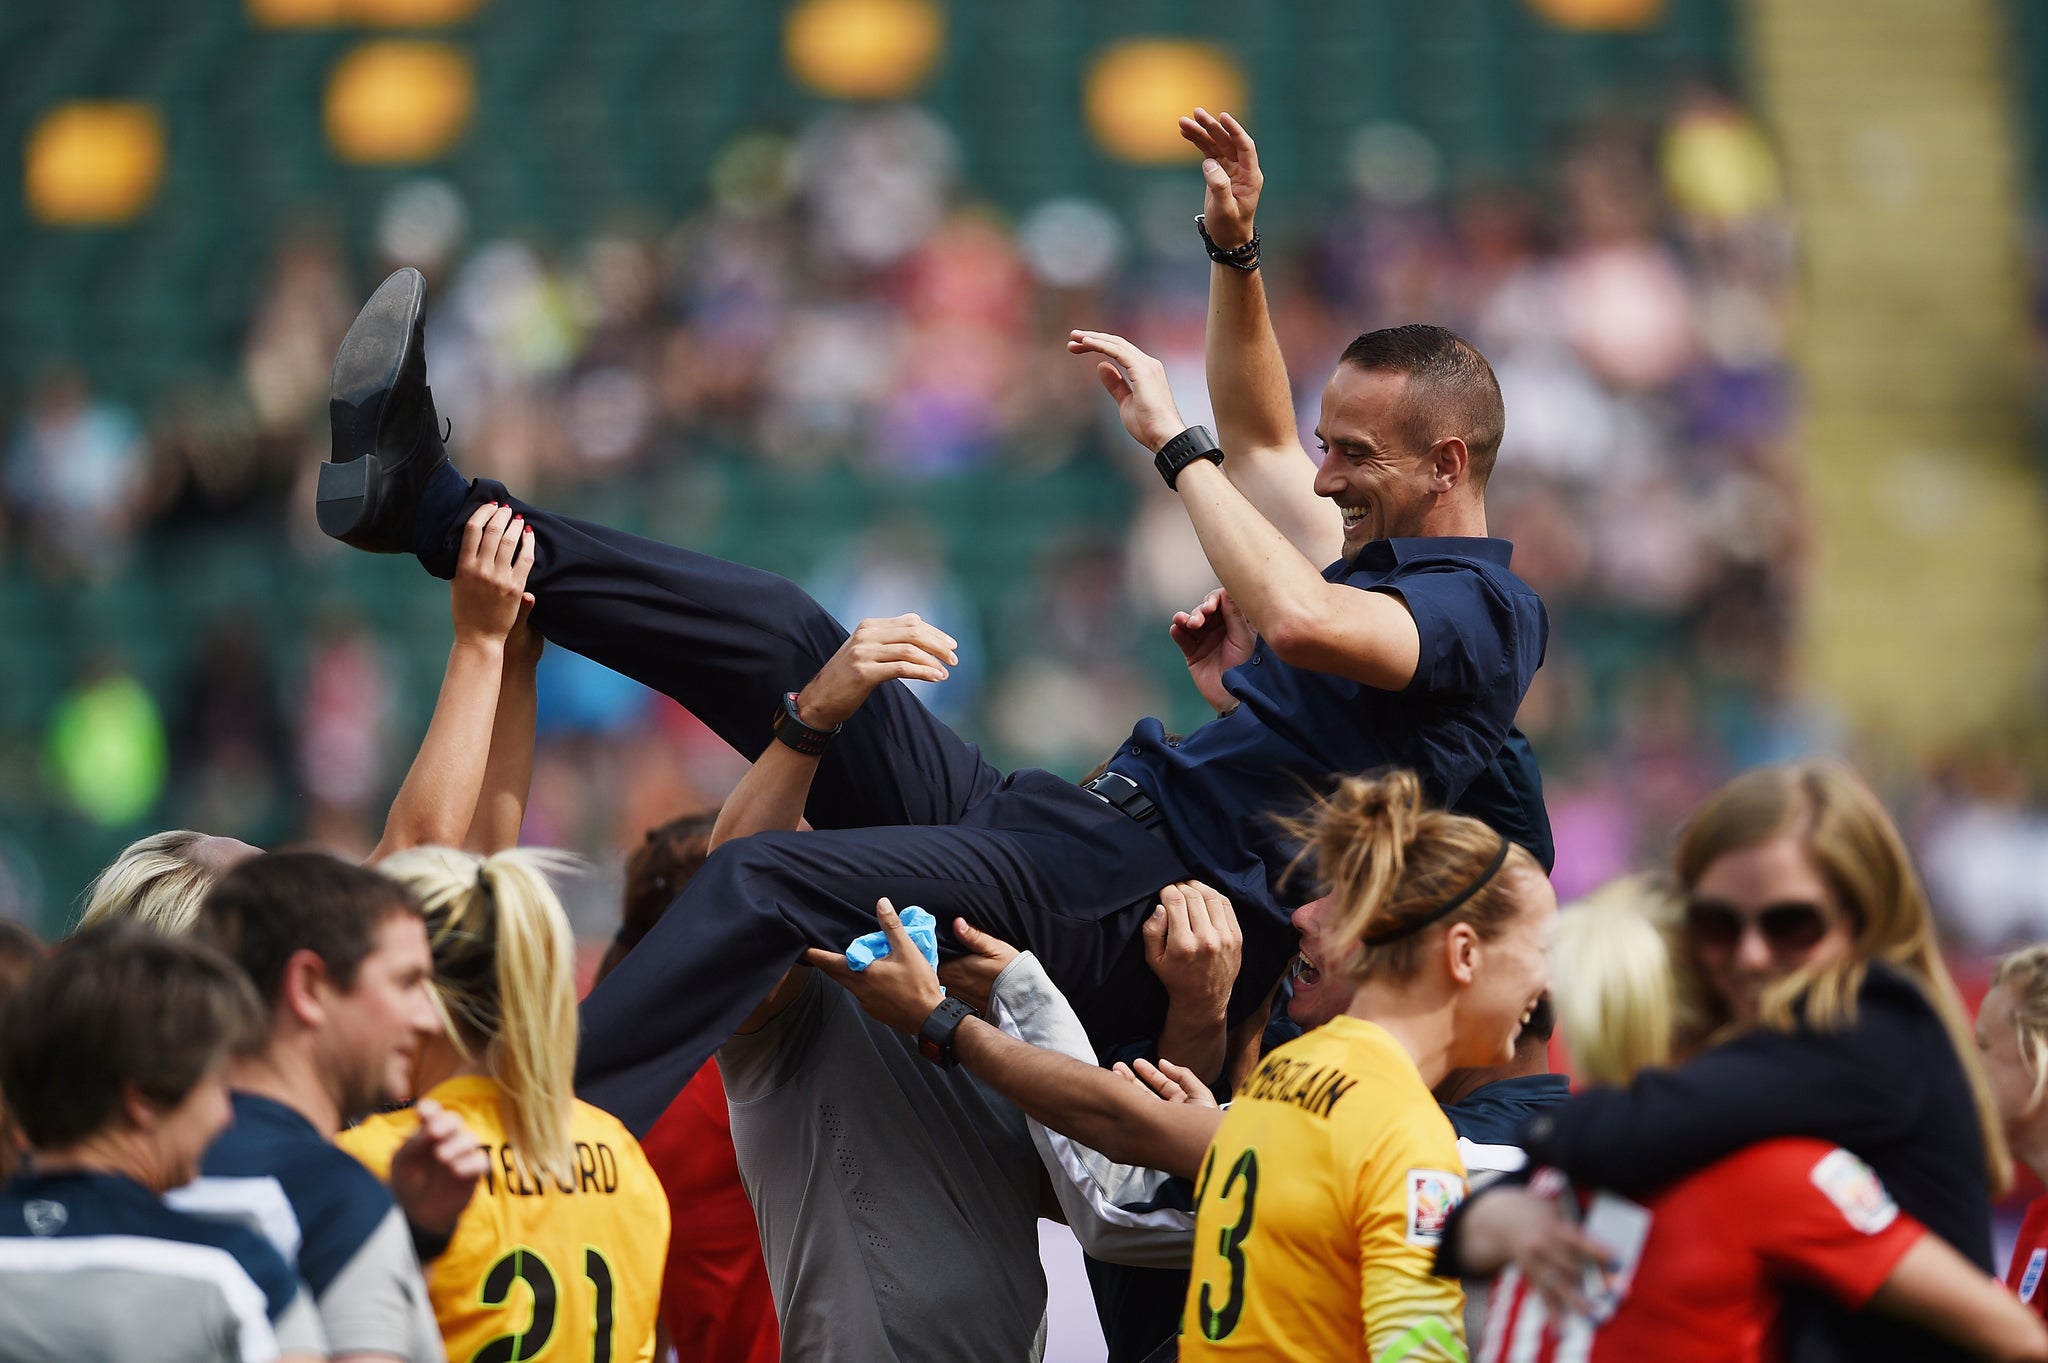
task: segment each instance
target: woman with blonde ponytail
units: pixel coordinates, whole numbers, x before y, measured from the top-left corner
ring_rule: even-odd
[[[393,854],[378,868],[407,887],[423,906],[443,1032],[424,1043],[414,1065],[420,1092],[459,1116],[485,1148],[489,1167],[445,1248],[429,1267],[429,1292],[451,1358],[601,1358],[640,1363],[653,1358],[670,1219],[666,1196],[637,1142],[615,1118],[573,1097],[577,1018],[574,938],[547,875],[570,865],[562,854],[520,848],[485,857],[437,846]],[[418,1124],[411,1111],[374,1116],[339,1141],[380,1176],[388,1176],[392,1156]]]
[[[1876,796],[1848,769],[1832,762],[1808,761],[1756,769],[1725,784],[1694,813],[1680,834],[1674,870],[1685,903],[1677,960],[1703,1022],[1704,1048],[1676,1068],[1647,1070],[1624,1086],[1594,1087],[1533,1122],[1524,1144],[1533,1162],[1557,1168],[1576,1182],[1639,1198],[1772,1136],[1804,1136],[1840,1145],[1869,1166],[1901,1207],[1985,1274],[1992,1269],[1988,1202],[2010,1179],[2006,1144],[1968,1023],[1937,947],[1931,913],[1904,844]],[[1832,1302],[1809,1297],[1794,1302],[1786,1318],[1787,1357],[1931,1363],[1965,1356],[1918,1326],[1846,1313]]]

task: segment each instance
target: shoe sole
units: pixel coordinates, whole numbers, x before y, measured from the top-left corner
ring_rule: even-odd
[[[402,370],[413,330],[425,303],[425,280],[418,270],[408,267],[393,274],[376,290],[353,322],[338,351],[330,384],[330,413],[343,408],[359,414],[369,404],[380,402],[389,392]],[[317,522],[324,533],[344,540],[360,529],[382,470],[374,452],[385,411],[378,410],[376,423],[350,422],[365,438],[366,449],[353,453],[335,447],[320,467],[316,502]]]

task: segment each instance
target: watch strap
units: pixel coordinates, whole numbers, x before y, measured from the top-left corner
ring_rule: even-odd
[[[773,734],[775,738],[799,752],[811,756],[823,756],[833,738],[843,726],[836,725],[828,729],[817,728],[806,723],[801,718],[798,707],[798,693],[791,692],[784,695],[773,717]]]
[[[958,997],[945,997],[921,1025],[918,1038],[919,1049],[925,1058],[944,1068],[954,1068],[953,1040],[962,1022],[975,1014],[975,1010]]]
[[[1206,458],[1220,465],[1224,457],[1213,432],[1206,426],[1196,425],[1188,428],[1165,444],[1155,457],[1155,466],[1169,488],[1175,488],[1179,473],[1190,463]]]

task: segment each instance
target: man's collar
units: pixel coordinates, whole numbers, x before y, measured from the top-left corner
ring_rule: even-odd
[[[1513,546],[1510,541],[1496,537],[1427,536],[1394,538],[1371,541],[1360,550],[1357,562],[1360,567],[1388,568],[1424,558],[1455,557],[1482,559],[1506,568],[1510,564]]]

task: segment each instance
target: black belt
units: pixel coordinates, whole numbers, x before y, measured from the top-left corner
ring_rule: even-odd
[[[1130,818],[1148,831],[1158,832],[1162,829],[1164,821],[1154,801],[1132,780],[1115,772],[1107,772],[1084,784],[1083,788]]]

